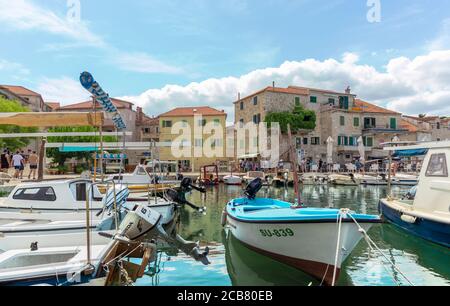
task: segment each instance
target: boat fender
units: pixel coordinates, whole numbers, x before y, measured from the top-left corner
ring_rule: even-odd
[[[226,226],[227,222],[227,213],[225,208],[222,213],[221,220],[221,224],[224,228]]]
[[[416,223],[417,219],[416,217],[405,215],[404,214],[401,216],[401,220],[407,223],[414,224]]]

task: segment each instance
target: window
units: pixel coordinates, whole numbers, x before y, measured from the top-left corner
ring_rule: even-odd
[[[244,102],[240,102],[240,110],[244,110]]]
[[[396,118],[391,118],[390,121],[390,128],[393,129],[397,129],[397,122]]]
[[[436,127],[438,130],[442,128],[441,127],[440,123],[437,123]]]
[[[320,138],[318,137],[312,137],[311,140],[311,145],[320,145]]]
[[[244,119],[240,119],[239,124],[240,128],[243,128],[244,126]]]
[[[195,139],[195,146],[198,147],[203,147],[203,139]]]
[[[144,128],[144,133],[146,134],[150,133],[150,128]]]
[[[215,127],[219,127],[220,125],[220,119],[214,119],[214,125]]]
[[[303,138],[296,138],[296,147],[297,149],[301,149],[302,139]]]
[[[172,126],[172,121],[163,121],[162,123],[162,127],[165,128],[171,128]]]
[[[301,106],[300,97],[295,97],[295,106],[297,107]]]
[[[303,138],[303,143],[304,145],[308,145],[308,138]]]
[[[203,120],[198,120],[198,126],[205,127],[207,123],[207,120],[205,119],[201,119]]]
[[[350,137],[349,140],[349,145],[351,146],[355,146],[355,138],[354,137]]]
[[[340,109],[344,109],[348,110],[349,108],[349,97],[347,96],[340,96],[339,99],[339,107]]]
[[[345,126],[345,117],[344,116],[340,116],[340,124],[341,126]]]
[[[349,144],[349,137],[347,136],[339,136],[338,139],[338,146],[348,146]]]
[[[442,153],[438,154],[433,154],[430,159],[426,173],[427,178],[428,177],[448,177],[448,170],[447,165],[446,154],[445,153]]]
[[[311,96],[310,98],[310,102],[313,103],[317,103],[317,97],[315,96]]]
[[[253,118],[253,123],[258,124],[261,122],[261,114],[256,114],[258,115],[254,115]]]
[[[188,124],[187,120],[183,120],[181,121],[182,123],[182,127],[185,128],[189,125]]]
[[[373,147],[374,142],[373,141],[373,137],[369,137],[365,136],[367,137],[363,137],[363,143],[365,147]]]
[[[253,104],[254,106],[258,105],[258,98],[256,95],[253,99]]]
[[[365,129],[369,129],[376,128],[376,118],[364,118],[364,127]]]
[[[87,184],[85,183],[79,183],[81,184],[76,184],[76,201],[86,201],[87,195]]]
[[[37,188],[21,189],[17,190],[12,199],[19,200],[43,201],[56,201],[56,196],[54,191],[53,188],[49,187],[43,187],[41,188]]]
[[[328,104],[331,105],[335,105],[335,99],[333,98],[329,98],[328,100]]]
[[[355,117],[354,120],[354,127],[359,127],[360,125],[360,119],[357,117]]]

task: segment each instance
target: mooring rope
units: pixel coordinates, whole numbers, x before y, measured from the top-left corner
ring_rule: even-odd
[[[359,232],[361,233],[368,244],[370,248],[371,251],[375,249],[377,251],[381,254],[396,271],[412,286],[415,286],[412,281],[410,281],[408,277],[403,273],[391,259],[383,253],[383,252],[370,237],[357,221],[352,215],[351,213],[347,212],[347,214],[353,221],[358,227]],[[395,279],[394,280],[396,283]]]

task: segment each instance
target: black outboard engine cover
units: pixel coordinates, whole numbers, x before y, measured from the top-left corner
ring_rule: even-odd
[[[245,190],[245,194],[248,199],[252,200],[256,198],[256,194],[260,191],[263,186],[263,182],[261,178],[257,178],[255,179],[249,183]]]

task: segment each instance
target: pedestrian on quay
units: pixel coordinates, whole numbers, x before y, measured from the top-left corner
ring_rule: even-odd
[[[39,157],[36,152],[37,151],[33,151],[29,156],[28,161],[29,159],[30,171],[30,172],[28,176],[28,180],[29,178],[30,180],[32,175],[34,181],[36,178],[36,172],[38,168],[38,165]]]
[[[19,178],[22,179],[23,179],[24,169],[25,171],[25,166],[27,163],[28,162],[27,159],[25,152],[22,150],[20,153],[21,157],[22,155],[23,161],[21,165],[19,173]]]
[[[24,160],[23,156],[20,153],[20,151],[17,151],[15,155],[13,155],[12,159],[12,163],[14,167],[15,171],[14,178],[19,179],[21,170],[23,168]]]
[[[7,173],[10,167],[10,156],[7,149],[5,149],[1,155],[0,158],[0,163],[1,171]]]

